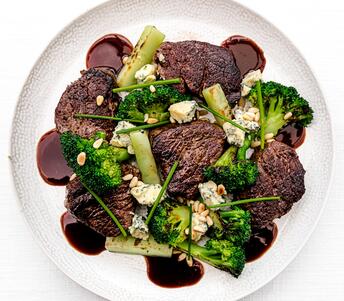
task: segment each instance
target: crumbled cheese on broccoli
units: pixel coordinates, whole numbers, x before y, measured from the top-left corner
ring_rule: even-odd
[[[196,101],[192,100],[193,101],[183,101],[174,104],[169,107],[169,111],[172,119],[181,124],[182,123],[191,122],[195,115],[197,105]]]
[[[138,83],[142,83],[146,82],[155,81],[156,77],[157,65],[155,64],[146,64],[135,73],[135,79],[136,79]]]
[[[245,132],[242,130],[238,128],[227,122],[222,126],[227,138],[228,143],[231,145],[235,145],[239,147],[240,147],[243,145],[245,138]],[[237,120],[232,120],[235,121]]]
[[[131,193],[140,204],[145,205],[152,206],[156,199],[161,189],[162,188],[160,184],[141,184],[141,185],[134,187],[131,189]],[[161,199],[162,201],[165,197],[165,194]]]
[[[262,79],[262,74],[260,70],[258,69],[259,70],[254,70],[247,73],[242,81],[241,85],[242,87],[241,95],[244,96],[248,95],[251,89],[255,84],[258,81]]]
[[[132,237],[144,240],[147,240],[149,237],[149,231],[148,227],[145,223],[143,216],[142,216],[135,214],[134,215],[132,221],[132,225],[128,228],[130,233]]]
[[[198,185],[199,191],[201,195],[202,198],[207,206],[216,205],[222,203],[226,202],[225,201],[223,197],[217,193],[217,187],[216,183],[212,181],[207,181],[209,182],[202,183]]]
[[[129,134],[116,134],[116,132],[123,129],[127,129],[135,127],[134,125],[129,122],[125,121],[119,121],[119,122],[115,128],[112,139],[111,138],[110,144],[117,147],[126,148],[128,149],[128,153],[130,154],[134,154],[134,150],[132,146],[131,141]]]

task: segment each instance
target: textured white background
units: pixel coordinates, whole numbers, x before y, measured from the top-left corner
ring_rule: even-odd
[[[344,149],[344,86],[341,79],[344,68],[344,5],[342,1],[310,1],[290,0],[283,2],[271,0],[258,1],[250,0],[238,1],[251,8],[271,21],[289,37],[299,48],[313,69],[321,85],[332,116],[336,146],[336,162],[333,183],[327,206],[313,235],[294,262],[278,277],[259,291],[248,297],[244,300],[344,300],[344,205],[344,185],[342,184],[344,163],[343,155]],[[13,0],[0,3],[0,102],[1,106],[0,115],[0,276],[0,300],[64,300],[100,300],[100,298],[80,287],[59,271],[36,245],[13,196],[11,177],[8,163],[10,126],[16,100],[22,85],[34,62],[54,35],[65,25],[81,13],[101,2],[97,0],[69,1],[65,0],[53,1],[24,1]]]

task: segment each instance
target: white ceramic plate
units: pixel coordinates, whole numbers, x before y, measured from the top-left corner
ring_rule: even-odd
[[[249,10],[231,1],[183,1],[122,0],[108,2],[91,10],[71,23],[50,43],[33,68],[24,86],[19,99],[13,123],[12,147],[13,176],[23,213],[39,244],[60,269],[82,286],[106,298],[116,300],[203,300],[234,300],[250,294],[271,280],[287,266],[300,250],[311,233],[319,217],[325,201],[330,179],[332,162],[332,138],[328,112],[322,94],[314,77],[306,62],[294,46],[283,34],[267,21]],[[267,60],[264,78],[275,80],[295,86],[310,102],[315,111],[315,119],[312,127],[307,130],[307,140],[298,152],[306,170],[306,193],[301,201],[295,205],[289,214],[278,221],[279,229],[278,239],[270,250],[259,260],[247,265],[239,280],[209,266],[205,266],[205,275],[199,283],[193,286],[179,289],[166,289],[156,286],[147,279],[146,267],[143,257],[111,254],[105,252],[96,257],[82,255],[69,246],[60,228],[59,219],[64,210],[64,188],[46,185],[37,173],[35,156],[37,142],[43,133],[54,127],[54,109],[67,84],[79,77],[79,70],[83,69],[87,49],[97,38],[108,33],[121,33],[135,43],[145,24],[153,24],[166,34],[168,40],[177,40],[196,39],[218,44],[227,37],[234,34],[241,34],[252,38],[264,49]]]

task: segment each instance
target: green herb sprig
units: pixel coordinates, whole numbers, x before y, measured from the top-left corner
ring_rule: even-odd
[[[179,78],[173,78],[175,79],[161,80],[145,83],[140,84],[136,84],[124,87],[116,88],[115,88],[111,91],[114,93],[122,92],[127,91],[125,92],[131,91],[136,89],[140,89],[146,87],[154,86],[159,85],[166,85],[177,84],[181,83],[181,79]]]

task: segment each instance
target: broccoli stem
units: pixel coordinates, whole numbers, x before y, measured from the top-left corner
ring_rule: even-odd
[[[136,131],[130,133],[130,137],[140,172],[141,172],[143,181],[148,184],[160,184],[160,179],[154,157],[152,153],[150,142],[148,136],[147,131]]]
[[[99,196],[88,187],[85,183],[81,182],[82,184],[88,191],[96,200],[115,223],[124,237],[127,237],[127,234],[120,222],[112,212],[106,205]]]
[[[265,112],[262,95],[261,86],[261,81],[257,81],[256,85],[257,93],[257,99],[260,115],[260,129],[261,149],[264,149],[265,139]]]
[[[179,163],[178,161],[175,161],[169,172],[167,177],[153,205],[145,222],[145,224],[147,224],[148,225],[153,215],[156,208],[160,202],[161,199],[169,184],[173,176],[173,175],[177,168]]]
[[[152,128],[159,127],[163,125],[169,124],[171,122],[167,120],[166,121],[162,121],[157,123],[151,124],[147,124],[134,127],[126,129],[124,129],[116,131],[116,134],[126,134],[137,131]]]
[[[237,205],[249,203],[254,202],[266,201],[279,200],[282,198],[278,196],[272,196],[270,197],[264,197],[256,198],[244,199],[228,203],[224,203],[213,205],[208,206],[208,208],[216,208],[232,206]]]
[[[156,27],[152,26],[146,26],[132,52],[118,75],[117,79],[117,83],[119,87],[123,87],[131,85],[136,83],[135,74],[141,67],[152,62],[155,51],[159,48],[165,37],[165,35],[159,31]]]
[[[146,87],[154,86],[159,85],[166,85],[177,84],[181,83],[181,79],[179,78],[173,78],[175,79],[161,80],[160,80],[152,82],[137,84],[135,84],[128,86],[118,88],[114,88],[112,91],[113,93],[117,93],[125,91],[131,91],[136,89],[140,89]]]
[[[231,109],[228,103],[228,101],[222,89],[220,84],[216,84],[212,86],[207,88],[202,91],[203,96],[207,103],[209,107],[210,108],[218,113],[223,116],[230,118],[230,115]],[[222,118],[218,117],[215,117],[217,123],[221,126],[225,123]]]
[[[214,110],[202,104],[199,104],[199,106],[205,109],[210,112],[214,115],[220,118],[226,122],[227,122],[236,127],[247,133],[249,133],[249,130],[248,130],[235,122],[220,114]]]
[[[126,121],[136,123],[146,123],[142,120],[132,119],[124,119],[116,117],[100,115],[84,114],[78,113],[74,115],[74,117],[79,118],[99,119],[107,120],[120,121]]]
[[[116,253],[121,253],[133,255],[140,255],[158,257],[166,257],[168,258],[172,256],[173,249],[167,244],[158,244],[151,235],[147,240],[141,240],[134,238],[130,236],[126,237],[122,236],[118,236],[116,237],[107,237],[106,240],[105,247],[108,251]]]
[[[213,166],[216,167],[224,166],[228,166],[231,165],[236,155],[237,151],[237,147],[235,146],[230,146],[221,156],[215,163]]]
[[[238,149],[237,156],[237,160],[239,161],[246,160],[246,153],[249,148],[250,148],[252,139],[251,136],[252,135],[247,135],[245,138],[243,145]]]

